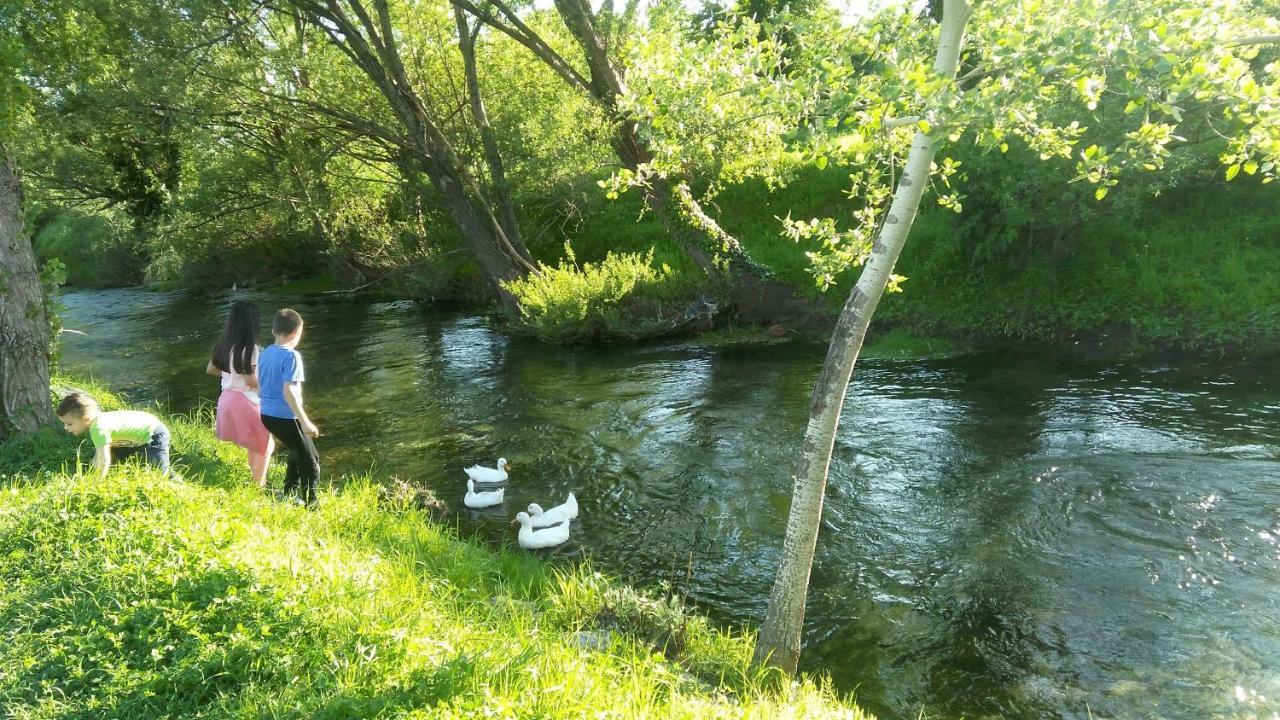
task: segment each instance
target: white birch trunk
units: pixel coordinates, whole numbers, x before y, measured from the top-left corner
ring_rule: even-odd
[[[755,650],[755,663],[775,666],[790,674],[796,671],[800,655],[809,580],[817,539],[830,460],[845,395],[868,326],[915,219],[936,150],[936,137],[917,132],[882,228],[863,271],[838,320],[812,400],[810,418],[793,473],[794,491],[781,561]],[[941,76],[955,77],[965,24],[971,12],[966,0],[946,0],[934,69]]]
[[[15,166],[5,147],[0,144],[0,438],[11,429],[28,432],[53,421],[49,392],[48,364],[49,334],[40,281],[35,265],[31,244],[23,231],[23,198]]]

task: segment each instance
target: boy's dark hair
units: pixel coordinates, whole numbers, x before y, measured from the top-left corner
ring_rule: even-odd
[[[303,320],[299,313],[291,309],[280,309],[273,318],[272,327],[273,334],[279,336],[285,336],[290,335],[300,328],[303,324]]]
[[[62,399],[57,409],[56,414],[60,417],[71,415],[82,417],[90,410],[98,410],[99,407],[95,400],[88,394],[80,392],[73,392]]]

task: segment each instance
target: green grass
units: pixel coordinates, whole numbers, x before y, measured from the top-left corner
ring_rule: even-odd
[[[918,335],[900,328],[895,328],[884,332],[872,332],[867,334],[866,343],[860,353],[860,357],[871,358],[898,359],[941,358],[964,354],[968,349],[961,343],[944,338]]]
[[[306,717],[573,718],[864,717],[812,679],[790,683],[749,666],[751,638],[718,630],[674,601],[629,590],[584,565],[552,566],[520,551],[497,551],[466,541],[410,506],[386,506],[370,478],[347,478],[342,491],[324,495],[315,511],[279,504],[249,485],[240,452],[213,439],[206,413],[167,419],[174,434],[175,461],[187,481],[171,481],[138,466],[116,469],[104,483],[75,472],[76,439],[50,431],[0,447],[0,704],[12,718]],[[581,631],[605,638],[602,648],[589,649],[574,641]],[[100,388],[90,388],[108,408],[119,402]]]
[[[833,167],[826,170],[802,169],[790,184],[771,193],[762,182],[753,181],[725,188],[706,209],[728,232],[739,240],[752,257],[786,281],[795,285],[807,296],[820,295],[809,271],[803,248],[781,235],[780,217],[792,213],[796,218],[844,213],[846,201],[842,192],[848,172]],[[601,262],[609,252],[645,253],[653,249],[655,266],[669,265],[670,270],[660,287],[648,290],[687,304],[708,288],[707,277],[649,213],[642,212],[642,195],[636,191],[624,193],[616,201],[605,198],[602,192],[587,195],[579,207],[581,222],[565,226],[564,232],[546,233],[539,242],[531,243],[531,252],[545,263],[555,265],[563,256],[563,242],[570,241],[579,262]],[[537,226],[552,225],[548,218],[532,218],[529,224]],[[842,297],[832,301],[837,310]]]
[[[526,238],[531,252],[538,261],[554,268],[567,258],[564,248],[567,242],[580,266],[601,266],[610,255],[652,256],[652,266],[661,278],[637,284],[624,300],[611,299],[609,311],[581,313],[580,329],[566,313],[554,313],[566,322],[548,322],[544,311],[522,320],[536,335],[555,340],[607,340],[649,336],[686,310],[701,295],[722,296],[719,280],[710,279],[669,235],[650,211],[644,211],[642,193],[632,190],[611,201],[602,192],[589,192],[577,203],[572,223],[553,215],[561,206],[550,201],[530,205],[548,209],[523,219],[525,227],[544,229]],[[833,168],[824,171],[802,170],[792,184],[771,193],[761,182],[749,182],[726,188],[706,207],[728,232],[740,240],[752,257],[786,282],[796,285],[804,297],[820,296],[808,270],[804,249],[782,236],[779,217],[791,212],[798,217],[840,212],[844,196],[840,193],[847,173]],[[588,280],[578,276],[564,276],[558,280],[540,283],[547,286],[540,294],[582,302],[581,288]],[[832,307],[837,310],[843,298],[832,295]]]
[[[1280,352],[1280,217],[1273,210],[1280,202],[1280,186],[1237,181],[1225,186],[1204,182],[1166,190],[1162,197],[1144,200],[1136,215],[1101,205],[1097,214],[1065,233],[1061,242],[1019,241],[995,252],[971,217],[925,204],[896,270],[908,278],[902,293],[885,296],[877,313],[877,329],[901,328],[923,336],[1060,342],[1069,345],[1098,341],[1134,350],[1171,349],[1201,353],[1244,352],[1255,354]],[[726,188],[709,209],[752,256],[806,296],[819,296],[801,247],[779,235],[778,217],[846,216],[845,170],[801,170],[789,185],[771,192],[759,181]],[[671,273],[644,292],[663,293],[669,307],[687,303],[707,288],[707,279],[664,234],[650,215],[640,218],[640,197],[633,192],[616,201],[588,196],[580,206],[583,222],[537,246],[537,254],[551,264],[560,257],[560,244],[567,236],[581,261],[599,261],[608,251],[645,252],[653,246],[656,262],[669,264]],[[833,314],[837,312],[856,278],[856,268],[824,295]]]
[[[666,267],[653,267],[653,250],[644,254],[615,254],[611,252],[599,263],[577,263],[572,250],[566,247],[566,259],[554,266],[543,264],[539,273],[505,283],[505,287],[519,301],[522,327],[545,339],[559,341],[614,337],[622,333],[640,331],[649,323],[662,327],[661,314],[648,307],[637,307],[639,298],[655,299],[661,296],[649,290],[651,286],[662,284],[671,271]],[[669,317],[679,311],[673,307],[668,310]]]
[[[1057,254],[1046,247],[1031,247],[987,261],[975,260],[972,246],[958,233],[955,217],[936,211],[922,215],[897,267],[909,279],[902,294],[887,298],[880,308],[881,319],[926,333],[1059,341],[1096,340],[1109,336],[1133,347],[1166,348],[1204,352],[1277,352],[1280,346],[1280,218],[1274,211],[1280,192],[1275,186],[1233,187],[1226,191],[1178,190],[1148,203],[1136,220],[1120,223],[1103,214],[1082,224]]]

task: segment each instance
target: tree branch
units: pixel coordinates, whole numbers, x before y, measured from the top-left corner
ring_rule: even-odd
[[[590,94],[590,82],[578,72],[539,35],[525,24],[514,11],[498,0],[489,0],[503,16],[506,22],[483,10],[469,0],[450,0],[451,3],[465,10],[482,22],[507,35],[528,49],[541,59],[566,82]]]
[[[1230,40],[1224,44],[1228,47],[1236,47],[1249,45],[1266,44],[1280,44],[1280,34],[1276,35],[1264,35],[1254,36]]]

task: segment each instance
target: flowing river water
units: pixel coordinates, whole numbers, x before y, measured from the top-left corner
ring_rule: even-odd
[[[1280,380],[1271,366],[1233,366],[1207,361],[1143,364],[1093,361],[1041,352],[973,352],[943,359],[863,360],[856,371],[837,440],[811,588],[802,668],[830,674],[837,687],[885,718],[1280,718]],[[785,527],[792,465],[825,347],[809,344],[719,348],[688,344],[611,348],[553,347],[506,335],[479,317],[426,310],[412,303],[362,303],[318,297],[242,296],[259,301],[265,315],[287,303],[305,316],[306,406],[325,434],[317,441],[327,480],[372,467],[428,487],[461,510],[465,465],[508,458],[514,467],[504,510],[460,515],[462,530],[494,542],[515,541],[508,519],[531,500],[552,505],[574,490],[583,508],[568,555],[589,555],[601,568],[644,586],[668,583],[724,625],[753,626],[762,618]],[[68,293],[65,326],[85,333],[63,335],[63,370],[95,377],[142,406],[158,401],[180,412],[217,397],[217,382],[204,374],[207,352],[225,320],[225,299],[114,289]]]

